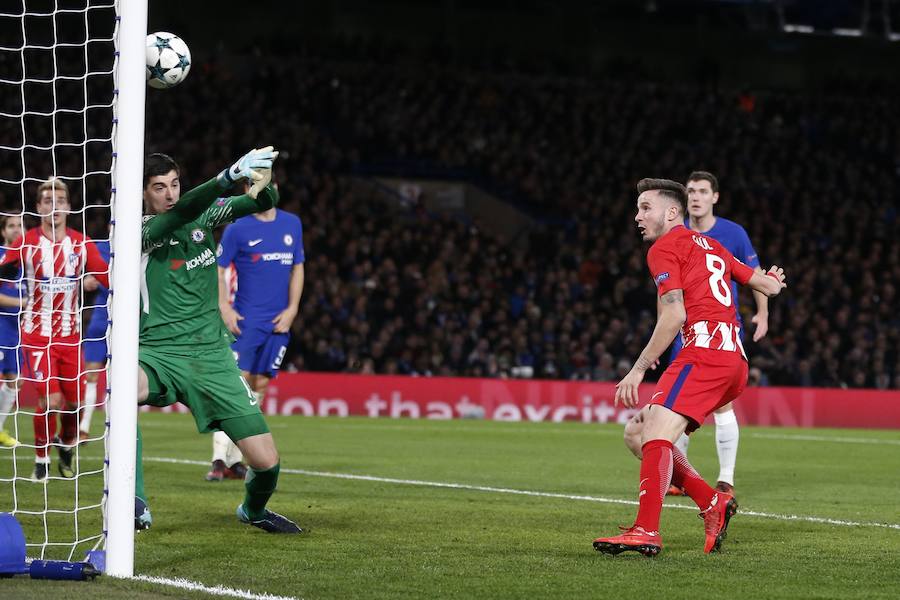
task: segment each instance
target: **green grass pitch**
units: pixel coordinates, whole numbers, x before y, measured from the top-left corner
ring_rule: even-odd
[[[136,573],[297,598],[708,598],[897,598],[900,581],[900,432],[742,428],[736,486],[742,511],[732,521],[721,554],[703,555],[703,524],[687,499],[668,499],[662,517],[663,554],[651,560],[630,552],[616,557],[597,554],[591,547],[592,538],[617,532],[616,525],[630,525],[637,507],[627,503],[637,498],[638,462],[626,452],[617,425],[280,417],[269,420],[282,456],[282,478],[270,506],[310,530],[302,536],[274,536],[238,523],[233,513],[243,494],[242,482],[207,483],[204,479],[211,450],[210,436],[198,436],[189,415],[142,414],[146,477],[155,526],[136,537]],[[96,582],[45,582],[19,578],[0,580],[0,598],[211,598],[210,594],[101,576]],[[45,505],[64,510],[71,507],[76,484],[54,479],[46,486],[20,481],[16,485],[17,507],[27,510]],[[711,426],[696,432],[690,450],[691,461],[709,481],[718,473]],[[33,457],[21,448],[14,463],[9,450],[0,450],[0,478],[9,478],[14,464],[20,475],[30,475]],[[51,514],[51,541],[71,541],[75,518],[70,514]],[[97,441],[80,449],[82,468],[97,468],[103,452]],[[78,483],[82,505],[99,498],[100,479],[94,476]],[[99,510],[79,513],[79,536],[99,532]],[[43,538],[41,518],[22,516],[29,542]],[[0,511],[12,507],[12,484],[0,482]],[[560,496],[515,494],[511,490],[543,492]],[[47,556],[66,554],[68,547],[53,547]],[[804,517],[830,518],[841,523],[811,522]],[[437,486],[426,482],[460,484],[467,487]],[[350,479],[325,474],[373,476]]]

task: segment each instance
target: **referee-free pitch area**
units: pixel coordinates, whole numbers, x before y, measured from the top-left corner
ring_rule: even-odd
[[[663,553],[652,560],[630,552],[613,558],[593,551],[592,538],[617,533],[617,524],[630,525],[634,517],[639,464],[623,447],[619,425],[278,417],[269,419],[282,456],[282,479],[270,506],[309,530],[302,536],[274,536],[238,523],[233,513],[244,492],[241,481],[205,482],[211,448],[210,437],[196,434],[191,416],[175,414],[142,413],[147,488],[155,526],[136,537],[136,574],[160,578],[161,583],[102,578],[87,583],[0,580],[0,596],[11,598],[207,598],[243,590],[246,597],[343,598],[586,598],[895,598],[900,585],[900,441],[899,431],[742,428],[736,483],[741,510],[732,521],[721,554],[703,555],[703,526],[690,499],[667,499],[662,518]],[[48,486],[19,481],[15,489],[19,507],[58,501],[63,504],[75,493],[73,483],[53,479]],[[694,434],[688,456],[708,481],[718,473],[711,425]],[[99,465],[103,443],[95,442],[80,449],[83,467]],[[62,514],[53,530],[71,538],[73,517]],[[218,591],[193,591],[170,584],[180,578]],[[99,490],[96,483],[78,486],[83,505]],[[10,451],[1,451],[0,478],[11,475]],[[33,517],[25,524],[29,541],[44,535]],[[84,511],[79,534],[98,523],[93,511]],[[0,511],[11,506],[11,485],[0,488]],[[30,472],[31,456],[19,449],[16,465]]]

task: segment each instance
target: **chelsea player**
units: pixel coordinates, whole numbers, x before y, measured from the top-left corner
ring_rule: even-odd
[[[687,182],[688,206],[688,216],[685,220],[685,226],[692,230],[700,232],[718,241],[739,260],[759,273],[763,273],[757,254],[745,230],[741,225],[713,214],[713,208],[719,199],[719,185],[717,179],[711,172],[695,171],[690,174]],[[714,412],[717,451],[720,465],[720,469],[716,489],[733,494],[734,474],[739,437],[739,429],[732,402],[729,403]],[[766,335],[768,330],[768,296],[754,289],[753,294],[757,310],[751,321],[755,326],[753,341],[757,341]],[[676,446],[687,456],[689,437],[683,434],[676,442]],[[682,346],[681,336],[676,336],[672,349],[670,360],[674,360]],[[732,295],[737,309],[737,284],[732,281]],[[743,326],[740,311],[737,310],[737,317],[743,337]],[[672,486],[670,494],[680,495],[681,490]]]
[[[304,254],[301,221],[298,216],[274,207],[265,211],[239,219],[225,229],[218,249],[219,305],[224,323],[237,338],[232,347],[240,370],[249,383],[258,403],[262,401],[269,382],[278,372],[288,345],[291,326],[297,315],[304,284]],[[223,432],[215,432],[213,438],[213,464],[205,479],[219,482],[224,479],[243,479],[246,473],[240,450]],[[236,273],[237,279],[233,307],[230,301],[226,272],[230,265]]]
[[[19,348],[20,344],[19,327],[19,317],[22,306],[22,285],[18,275],[15,281],[0,281],[0,373],[2,377],[0,384],[0,446],[12,448],[18,444],[17,440],[3,428],[7,416],[11,414],[17,395],[17,391],[21,386],[21,381],[18,377],[19,371]],[[21,237],[23,229],[21,216],[10,216],[3,220],[0,229],[2,233],[3,247],[0,251],[0,258],[17,238]]]

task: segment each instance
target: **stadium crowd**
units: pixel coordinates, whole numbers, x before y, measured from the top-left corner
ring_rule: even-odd
[[[815,93],[722,90],[686,83],[646,83],[610,74],[601,78],[505,64],[463,64],[347,46],[329,54],[313,55],[291,44],[275,60],[249,56],[244,60],[197,62],[188,84],[164,94],[148,93],[148,150],[170,152],[182,163],[189,185],[214,173],[247,144],[246,117],[252,116],[252,139],[276,144],[284,151],[277,175],[287,209],[302,215],[306,250],[306,289],[286,362],[287,369],[407,374],[616,380],[627,371],[653,329],[655,293],[644,265],[644,250],[633,224],[635,182],[646,175],[682,179],[694,169],[717,173],[723,191],[716,213],[745,225],[764,265],[785,265],[790,288],[771,305],[769,335],[756,344],[747,339],[752,384],[900,388],[900,335],[896,283],[900,278],[900,235],[896,202],[900,172],[900,112],[888,93],[819,90]],[[506,245],[483,223],[426,213],[421,205],[400,209],[382,192],[353,175],[363,173],[465,177],[525,211],[539,222],[523,245]],[[740,305],[746,323],[755,309],[748,293]],[[170,119],[174,107],[192,119]]]

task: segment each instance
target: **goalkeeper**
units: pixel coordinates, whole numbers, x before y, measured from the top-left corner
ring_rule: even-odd
[[[180,196],[180,166],[165,154],[150,154],[145,163],[143,197],[146,211],[142,232],[142,264],[138,402],[163,407],[179,401],[189,407],[200,432],[223,431],[238,445],[250,467],[245,480],[245,498],[237,509],[238,520],[273,533],[301,533],[301,529],[290,520],[265,508],[276,487],[280,467],[279,456],[256,399],[238,369],[230,348],[233,337],[222,322],[218,306],[218,276],[213,228],[273,207],[279,195],[270,185],[272,164],[279,154],[269,147],[251,151],[217,177]],[[141,459],[141,436],[138,428],[135,528],[149,528],[151,519],[144,492]],[[252,183],[246,195],[224,198],[219,197],[233,184],[246,179]]]

